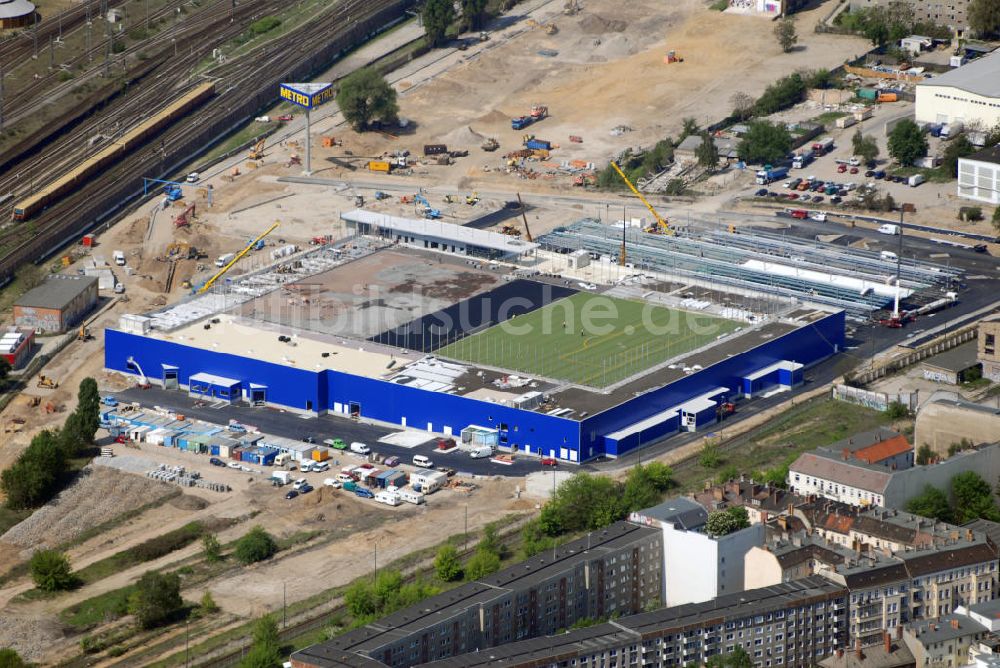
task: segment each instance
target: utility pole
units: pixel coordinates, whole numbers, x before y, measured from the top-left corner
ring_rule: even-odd
[[[4,69],[3,64],[4,63],[0,62],[0,131],[4,130],[3,129],[3,124],[4,116],[3,118],[4,95]]]
[[[33,38],[33,60],[38,58],[37,31],[38,23],[38,14],[36,11],[33,16],[34,16],[34,21],[32,34]]]

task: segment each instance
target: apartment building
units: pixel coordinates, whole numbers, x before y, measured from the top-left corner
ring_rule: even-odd
[[[969,663],[969,651],[988,635],[988,628],[965,615],[948,615],[939,619],[922,621],[908,625],[903,632],[903,641],[911,652],[917,666],[931,666],[943,668],[955,668]]]
[[[519,642],[475,654],[453,657],[427,664],[427,668],[522,668],[548,666],[573,666],[579,668],[603,668],[635,666],[661,668],[701,665],[716,655],[732,653],[738,645],[748,653],[756,668],[813,666],[821,658],[835,653],[845,642],[846,589],[825,579],[813,577],[802,580],[737,594],[721,596],[714,601],[673,607],[619,619],[613,622],[554,636]]]
[[[440,659],[493,649],[504,644],[557,633],[580,620],[632,615],[662,601],[662,531],[619,521],[610,527],[536,557],[476,582],[469,583],[378,620],[374,623],[293,654],[293,664],[298,667],[327,668],[333,666],[387,666],[405,668]]]
[[[1000,382],[1000,343],[1000,317],[982,321],[979,325],[977,341],[977,356],[982,368],[983,376],[994,382]]]

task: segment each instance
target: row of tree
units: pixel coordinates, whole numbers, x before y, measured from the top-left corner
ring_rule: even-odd
[[[842,27],[862,35],[871,41],[874,46],[883,47],[896,43],[907,35],[917,34],[929,36],[936,39],[949,40],[952,36],[952,30],[946,26],[927,21],[917,21],[912,3],[897,1],[882,5],[852,10],[840,14],[836,20]],[[971,0],[967,10],[967,19],[969,27],[973,33],[985,38],[1000,36],[1000,0]]]
[[[426,0],[421,15],[425,31],[427,45],[432,48],[440,46],[446,41],[447,33],[456,20],[455,5],[453,0]],[[461,16],[461,21],[458,26],[458,30],[481,30],[487,17],[487,0],[460,0]]]
[[[922,494],[910,500],[906,508],[909,512],[926,517],[952,523],[961,524],[981,518],[993,521],[1000,521],[1000,511],[994,498],[994,491],[986,481],[974,471],[959,473],[950,480],[950,496],[936,487],[928,485]]]
[[[75,411],[69,415],[60,429],[41,431],[33,437],[29,446],[24,450],[11,467],[0,474],[0,488],[6,496],[6,504],[10,509],[20,510],[38,507],[54,497],[68,482],[68,462],[94,443],[94,438],[99,425],[99,415],[100,399],[96,382],[93,378],[85,378],[80,384],[78,394],[78,405]]]

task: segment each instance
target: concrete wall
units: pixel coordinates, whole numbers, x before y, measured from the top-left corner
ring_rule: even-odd
[[[665,606],[670,606],[708,601],[721,595],[744,591],[744,556],[753,547],[763,545],[765,530],[764,525],[758,524],[726,536],[714,538],[702,533],[675,528],[667,523],[663,526]]]
[[[1000,165],[993,163],[964,159],[960,159],[958,177],[957,193],[960,197],[993,205],[1000,204]],[[996,116],[1000,117],[1000,110]],[[987,127],[994,127],[994,124]]]
[[[929,400],[923,404],[916,418],[914,445],[917,450],[924,445],[928,445],[938,454],[946,455],[950,445],[959,442],[964,438],[976,444],[993,442],[1000,439],[1000,413],[991,414],[948,403],[939,403]]]
[[[958,453],[938,464],[916,467],[895,473],[887,487],[885,497],[885,506],[889,508],[903,509],[908,501],[914,497],[922,494],[927,485],[944,490],[949,489],[951,479],[957,474],[969,471],[975,472],[992,485],[1000,475],[1000,443],[977,450]],[[1000,421],[993,423],[997,428],[993,433],[994,441],[1000,434]]]
[[[1000,382],[1000,320],[979,323],[977,357],[982,365],[983,376],[995,382]]]

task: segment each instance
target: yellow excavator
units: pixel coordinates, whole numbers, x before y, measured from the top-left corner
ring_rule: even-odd
[[[223,267],[196,290],[196,294],[201,294],[205,292],[235,264],[256,246],[262,240],[281,224],[277,221],[263,233],[254,239],[238,253]]]
[[[248,155],[248,159],[253,160],[258,160],[263,158],[264,154],[263,152],[266,138],[262,137],[253,147],[250,151]]]

